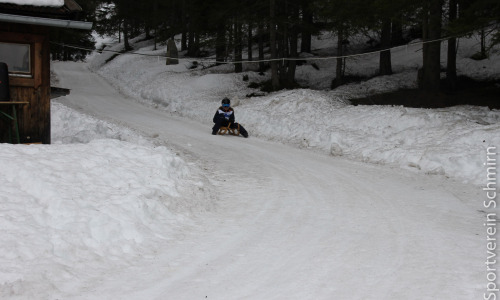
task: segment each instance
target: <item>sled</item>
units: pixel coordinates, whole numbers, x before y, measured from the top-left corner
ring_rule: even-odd
[[[230,134],[236,136],[237,136],[240,134],[239,129],[240,129],[240,125],[238,124],[237,128],[230,128],[231,124],[230,122],[227,126],[220,127],[218,134],[221,135]]]

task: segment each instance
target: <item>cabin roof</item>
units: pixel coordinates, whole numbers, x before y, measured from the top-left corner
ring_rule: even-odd
[[[56,0],[37,0],[35,5],[23,3],[31,3],[30,0],[23,1],[21,0],[0,0],[0,22],[27,24],[54,27],[60,27],[90,30],[92,26],[92,23],[78,21],[78,15],[83,9],[73,0],[61,0],[62,6],[57,5],[58,1]],[[48,4],[45,6],[42,4]]]
[[[24,1],[0,0],[0,13],[13,15],[30,16],[42,17],[47,18],[68,19],[73,19],[76,15],[78,13],[82,11],[82,8],[73,0],[64,0],[63,5],[57,6],[55,4],[51,4],[55,1],[37,1],[37,5],[25,4],[17,4],[14,2],[22,3]]]

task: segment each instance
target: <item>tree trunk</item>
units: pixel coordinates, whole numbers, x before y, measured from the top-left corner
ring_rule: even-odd
[[[450,38],[448,41],[447,59],[447,63],[446,74],[448,88],[453,91],[456,90],[457,82],[456,58],[456,38]],[[450,7],[449,8],[449,22],[452,23],[456,20],[457,16],[457,0],[450,0],[449,3]]]
[[[379,75],[392,75],[391,54],[390,50],[380,52],[379,69]],[[390,19],[385,19],[383,22],[381,34],[381,49],[389,49],[391,46],[391,23]]]
[[[181,8],[181,29],[182,33],[181,42],[181,51],[184,51],[188,49],[187,44],[187,24],[186,16],[187,12],[186,7],[186,1],[182,1]]]
[[[423,67],[418,70],[417,77],[418,88],[423,91],[423,77],[426,58],[428,52],[427,49],[428,45],[429,44],[426,43],[422,44],[422,55]],[[422,14],[422,40],[424,41],[428,40],[428,34],[429,18],[428,9],[425,5]]]
[[[248,61],[252,61],[253,60],[252,45],[253,36],[252,32],[253,28],[252,29],[252,24],[250,21],[248,24],[248,45],[247,43],[248,51]]]
[[[480,33],[480,49],[481,59],[485,59],[487,57],[486,44],[486,36],[485,29],[483,28],[481,28]]]
[[[311,39],[312,33],[311,35],[313,24],[313,15],[310,10],[309,3],[310,2],[306,0],[302,0],[301,2],[302,14],[302,29],[301,38],[302,36],[301,45],[301,52],[304,52],[311,53],[311,43],[312,37]]]
[[[343,52],[343,40],[344,36],[342,27],[340,26],[337,31],[338,35],[337,51],[337,55],[338,57],[336,60],[337,63],[336,68],[336,75],[334,87],[337,87],[343,84],[343,60],[342,56],[344,55]]]
[[[259,71],[263,72],[265,69],[264,54],[264,24],[261,22],[259,22],[258,25],[258,38],[259,66]]]
[[[279,34],[277,34],[276,39],[278,47],[278,58],[289,58],[289,49],[288,40],[289,36],[288,29],[288,25],[283,22],[279,22],[276,27]],[[282,61],[278,61],[278,70],[280,85],[280,87],[286,86],[288,77],[287,78],[287,73],[288,61],[280,60]],[[279,5],[277,7],[283,9],[277,15],[281,17],[284,16],[288,16],[287,11],[288,6],[286,0],[283,6]]]
[[[194,56],[195,52],[195,37],[194,26],[191,21],[190,21],[188,25],[188,48],[187,55],[190,56]]]
[[[295,80],[296,64],[296,60],[290,60],[289,62],[288,60],[287,80],[286,87],[289,88],[294,88],[296,83]],[[290,53],[289,57],[292,58],[297,58],[298,56],[297,47],[298,49],[298,32],[292,32],[290,35]]]
[[[225,60],[226,40],[225,34],[226,32],[226,26],[224,20],[220,19],[217,25],[216,46],[215,45],[216,56],[216,65],[220,65]]]
[[[235,66],[235,73],[239,73],[242,72],[242,62],[241,64],[242,58],[242,25],[240,21],[239,20],[238,14],[236,14],[234,28],[234,61],[236,61]]]
[[[271,59],[271,82],[273,91],[279,90],[280,85],[279,81],[278,72],[278,65],[276,59],[277,59],[276,44],[276,36],[275,13],[275,0],[270,0],[270,37]]]
[[[234,52],[234,25],[232,21],[228,32],[228,35],[229,33],[227,40],[225,53],[226,57],[225,60],[228,61],[229,59],[230,54]]]
[[[435,93],[439,91],[440,85],[440,46],[441,42],[439,41],[424,43],[423,52],[422,86],[423,92]],[[424,41],[431,41],[441,39],[441,9],[442,11],[441,1],[437,0],[430,0],[430,2],[426,16],[428,21]]]
[[[154,49],[152,50],[157,50],[157,40],[158,32],[157,34],[157,29],[155,26],[154,33]]]
[[[194,46],[194,53],[193,53],[195,57],[199,57],[200,53],[200,33],[199,31],[195,31]]]
[[[298,54],[297,50],[298,46],[298,34],[299,36],[298,27],[299,11],[298,7],[292,7],[292,15],[293,13],[292,19],[297,21],[292,23],[289,35],[290,37],[289,57],[293,59],[298,58]],[[288,63],[287,81],[286,86],[288,88],[294,88],[296,84],[295,80],[296,64],[296,60],[289,60]]]
[[[158,15],[159,7],[158,0],[154,0],[153,4],[153,8],[155,11],[153,14],[153,25],[154,43],[154,50],[157,50],[158,31]]]
[[[127,21],[125,20],[123,24],[123,28],[124,42],[124,46],[126,51],[128,51],[132,50],[132,48],[129,43],[129,27]]]

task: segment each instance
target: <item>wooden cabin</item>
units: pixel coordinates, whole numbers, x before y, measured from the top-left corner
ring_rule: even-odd
[[[53,0],[38,0],[35,5],[17,5],[15,0],[0,0],[0,62],[6,63],[8,67],[8,79],[10,95],[10,100],[0,98],[0,142],[40,143],[49,144],[51,140],[50,119],[50,53],[49,32],[51,27],[59,27],[86,30],[91,30],[92,23],[77,21],[78,14],[82,9],[74,0],[60,0],[60,5],[55,6]],[[16,142],[16,130],[19,138]],[[17,116],[17,120],[11,120]]]

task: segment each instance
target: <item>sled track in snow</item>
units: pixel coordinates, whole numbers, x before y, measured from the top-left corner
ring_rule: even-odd
[[[478,195],[469,188],[438,177],[427,177],[385,167],[346,161],[253,138],[246,139],[210,135],[211,120],[201,124],[170,116],[122,96],[98,76],[88,71],[84,63],[56,63],[55,68],[63,87],[72,89],[71,94],[58,101],[73,108],[98,117],[120,123],[139,131],[158,133],[158,138],[177,150],[182,158],[197,165],[216,189],[218,209],[195,217],[193,226],[187,226],[179,237],[165,243],[164,248],[155,259],[142,261],[119,273],[105,274],[84,290],[78,290],[67,298],[174,299],[465,299],[481,298],[483,264],[480,216],[469,200]]]

